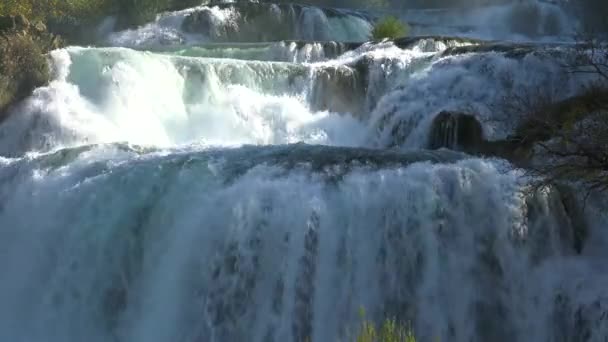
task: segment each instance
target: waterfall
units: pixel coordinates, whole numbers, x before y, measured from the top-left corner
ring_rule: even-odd
[[[583,211],[573,207],[579,194],[534,186],[536,179],[503,159],[479,157],[444,149],[508,136],[518,123],[504,103],[545,88],[556,101],[579,93],[588,76],[567,74],[562,67],[572,50],[566,33],[538,30],[524,39],[528,43],[428,36],[415,36],[397,40],[367,41],[374,17],[367,13],[302,5],[237,2],[212,4],[159,15],[154,22],[126,31],[108,33],[101,47],[69,47],[49,53],[54,79],[16,107],[0,126],[0,309],[0,341],[55,342],[185,342],[352,341],[364,309],[368,319],[378,322],[391,317],[411,326],[419,341],[555,341],[600,342],[608,338],[607,199],[591,197]],[[517,5],[488,6],[478,10],[498,14]],[[507,27],[484,34],[522,36]],[[430,10],[403,14],[432,19]],[[453,23],[432,23],[449,32]]]
[[[126,46],[192,44],[204,42],[244,42],[273,41],[283,39],[358,42],[364,41],[370,38],[371,18],[356,13],[294,4],[281,4],[234,2],[193,8],[159,15],[156,21],[139,28],[110,34],[107,39],[111,45]]]
[[[340,150],[301,147],[298,155],[287,147],[268,151],[261,148],[220,152],[147,153],[142,151],[109,146],[7,162],[1,172],[3,204],[2,270],[20,267],[0,287],[0,296],[10,310],[1,312],[1,339],[20,337],[30,341],[110,340],[147,341],[220,341],[299,340],[307,336],[323,342],[340,336],[340,327],[355,319],[360,306],[368,308],[371,315],[387,313],[418,322],[417,331],[444,339],[521,340],[535,316],[531,296],[559,296],[559,288],[539,293],[529,277],[554,272],[544,264],[574,255],[561,202],[548,192],[527,200],[519,173],[498,161],[466,160],[452,164],[395,161],[373,167],[324,160]],[[260,163],[238,168],[234,163],[245,157],[253,159],[264,153]],[[557,282],[569,280],[566,273]]]

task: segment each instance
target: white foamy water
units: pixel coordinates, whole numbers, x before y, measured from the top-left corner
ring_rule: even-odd
[[[434,117],[443,110],[471,113],[481,121],[486,136],[491,139],[502,138],[509,134],[518,122],[509,118],[509,102],[534,93],[543,85],[553,88],[547,90],[556,100],[571,96],[581,89],[582,79],[571,77],[562,66],[566,50],[559,47],[546,51],[514,46],[505,52],[486,52],[443,55],[446,49],[470,46],[465,42],[422,39],[404,50],[389,42],[366,44],[335,59],[312,63],[293,63],[199,57],[183,57],[178,54],[155,53],[119,48],[73,48],[52,52],[56,76],[50,86],[40,89],[16,111],[23,114],[12,116],[0,129],[1,150],[22,153],[29,150],[43,151],[92,143],[126,142],[141,145],[169,147],[195,143],[220,146],[236,146],[244,144],[281,144],[299,142],[327,145],[422,148],[427,146],[430,126]]]
[[[185,18],[189,15],[199,10],[205,9],[210,11],[212,20],[215,25],[230,25],[236,20],[238,13],[230,9],[221,9],[217,7],[210,7],[202,6],[179,11],[159,14],[154,22],[135,28],[109,34],[107,38],[108,43],[115,46],[163,45],[190,43],[206,41],[210,38],[203,35],[188,34],[183,31],[181,26]]]
[[[125,142],[166,147],[197,142],[215,145],[276,144],[304,141],[313,143],[347,145],[360,144],[359,140],[365,127],[346,113],[340,116],[325,111],[313,112],[305,101],[314,70],[309,67],[282,63],[172,57],[124,49],[93,49],[71,48],[53,53],[58,76],[49,87],[37,90],[36,94],[19,109],[23,114],[12,117],[1,129],[7,151],[25,148],[46,149],[50,146],[65,147],[89,143]],[[19,138],[38,130],[33,140],[24,141]],[[343,133],[345,127],[350,134]]]
[[[295,42],[274,42],[276,43],[224,44],[204,44],[192,46],[161,47],[154,50],[157,52],[172,55],[191,57],[225,58],[245,60],[256,60],[299,63],[316,62],[337,57],[346,48],[339,43],[333,42],[322,43],[314,42],[299,44]]]
[[[115,46],[141,46],[190,45],[198,43],[221,41],[253,42],[260,38],[265,41],[274,41],[285,37],[286,32],[280,32],[286,30],[292,34],[288,39],[350,42],[355,41],[361,42],[370,38],[371,26],[370,21],[359,16],[346,13],[328,13],[320,8],[307,6],[286,4],[278,5],[265,5],[266,12],[262,15],[256,12],[250,13],[253,5],[249,3],[235,3],[222,6],[202,6],[179,11],[160,14],[155,21],[140,27],[110,34],[107,38],[108,43]],[[199,15],[203,18],[192,21],[200,30],[187,30],[184,26],[188,17]],[[258,34],[253,34],[251,30],[256,30]]]
[[[313,171],[305,165],[291,169],[265,164],[234,175],[234,162],[245,156],[284,154],[257,148],[225,154],[210,153],[144,154],[97,149],[65,155],[17,161],[0,169],[0,195],[3,199],[0,267],[10,275],[0,285],[0,298],[6,309],[0,310],[0,338],[4,340],[51,341],[241,341],[336,340],[346,326],[355,322],[359,307],[366,307],[370,318],[392,313],[412,322],[421,339],[439,338],[443,340],[546,341],[568,329],[579,329],[570,309],[592,324],[601,324],[605,303],[595,300],[607,294],[602,277],[588,278],[598,270],[574,257],[563,207],[554,194],[544,193],[525,202],[520,175],[501,162],[470,160],[449,164],[420,163],[376,170],[339,164],[326,171]],[[323,160],[323,150],[317,150],[304,160]],[[591,330],[591,341],[600,341],[604,330]],[[579,287],[589,280],[598,286]],[[335,173],[344,174],[336,184]]]
[[[405,82],[385,95],[371,114],[370,126],[375,127],[370,142],[379,146],[396,145],[417,148],[426,146],[432,121],[439,112],[446,111],[473,113],[483,125],[485,135],[490,139],[504,138],[511,133],[523,114],[513,109],[528,99],[542,101],[541,96],[548,96],[556,100],[572,96],[581,90],[583,82],[580,78],[570,76],[563,66],[563,59],[552,57],[550,53],[536,52],[518,56],[507,56],[502,53],[492,53],[468,54],[441,57],[421,71],[414,74]],[[560,54],[560,50],[554,50],[553,54]]]
[[[442,9],[410,10],[405,12],[402,16],[405,20],[412,23],[412,34],[441,35],[456,35],[488,39],[527,41],[572,41],[581,30],[579,20],[563,6],[544,1],[532,0],[524,0],[522,1],[513,1],[498,5],[480,6],[462,9]]]

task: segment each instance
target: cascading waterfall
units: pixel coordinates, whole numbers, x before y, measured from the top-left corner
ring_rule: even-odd
[[[541,41],[572,40],[572,37],[568,37],[580,32],[580,24],[574,19],[574,15],[559,5],[540,0],[525,0],[521,1],[507,1],[502,4],[461,9],[412,9],[405,12],[404,19],[411,23],[413,34],[455,35],[492,39],[502,39],[531,41]]]
[[[146,46],[184,44],[190,45],[203,42],[246,42],[273,41],[285,39],[299,40],[342,41],[363,41],[369,38],[371,29],[371,19],[353,12],[319,8],[301,5],[238,2],[204,6],[159,15],[156,21],[139,28],[110,34],[107,39],[110,44],[121,46]]]
[[[162,56],[122,49],[87,49],[75,48],[53,53],[59,76],[48,88],[39,90],[32,100],[25,103],[27,113],[10,119],[3,127],[4,146],[10,151],[73,145],[85,142],[96,143],[126,141],[131,143],[164,146],[197,142],[218,145],[229,145],[246,143],[269,144],[305,141],[312,143],[330,143],[334,138],[339,145],[353,145],[362,134],[349,136],[341,130],[347,126],[362,132],[364,127],[347,114],[341,117],[328,116],[328,112],[315,113],[303,102],[315,73],[314,68],[285,63],[247,62]],[[33,131],[39,132],[30,140],[17,139]],[[148,77],[152,71],[155,81],[151,83]]]
[[[465,340],[477,336],[507,341],[503,332],[524,332],[517,316],[500,317],[506,311],[531,313],[527,296],[536,294],[519,291],[532,272],[541,272],[544,261],[573,254],[564,230],[561,203],[545,193],[536,200],[537,214],[528,213],[516,172],[494,161],[470,160],[449,164],[395,162],[395,166],[332,164],[332,149],[303,147],[303,157],[284,148],[267,151],[257,148],[223,154],[215,152],[177,153],[169,155],[105,147],[10,162],[3,167],[2,177],[14,181],[2,183],[2,198],[8,198],[0,219],[9,225],[3,230],[2,249],[6,253],[0,262],[5,271],[19,263],[20,271],[1,285],[2,303],[12,304],[10,312],[2,312],[2,340],[21,335],[25,340],[76,340],[181,341],[302,340],[307,336],[320,341],[331,340],[340,334],[339,327],[355,318],[359,306],[367,307],[373,315],[383,311],[420,321],[420,331],[446,339]],[[236,159],[263,154],[268,158],[244,169],[234,165]],[[491,331],[485,320],[500,320],[503,326]],[[24,170],[38,171],[13,179],[15,173]],[[18,214],[24,210],[37,214],[24,217]],[[494,283],[506,287],[495,293]],[[23,282],[40,288],[23,287]]]
[[[149,48],[148,49],[160,53],[190,57],[226,58],[246,60],[281,61],[294,63],[317,62],[335,58],[354,48],[358,47],[360,43],[322,42],[286,41],[271,43],[229,44],[220,43],[190,46],[176,46]]]
[[[407,147],[418,148],[426,146],[429,129],[435,116],[445,110],[475,113],[484,124],[486,135],[492,139],[503,138],[514,129],[518,122],[517,117],[510,117],[512,105],[530,96],[550,96],[556,100],[563,99],[576,94],[582,87],[584,79],[570,77],[567,69],[563,67],[568,57],[564,48],[549,48],[536,50],[499,53],[493,52],[469,53],[441,56],[431,66],[414,75],[405,83],[390,90],[379,102],[372,113],[370,123],[375,129],[374,134],[370,139],[370,143],[383,147],[397,145]],[[543,89],[547,93],[539,94],[539,89]]]
[[[420,341],[554,341],[599,342],[608,338],[607,215],[602,198],[591,199],[581,217],[573,217],[573,210],[558,189],[533,189],[530,177],[502,159],[483,159],[447,150],[427,151],[432,120],[443,110],[474,114],[488,139],[505,137],[516,124],[500,104],[551,83],[556,100],[576,94],[584,80],[560,72],[569,45],[495,43],[438,36],[363,43],[364,14],[304,6],[223,4],[161,14],[155,22],[136,29],[112,33],[106,40],[116,47],[71,47],[49,54],[55,79],[16,107],[0,128],[0,270],[5,275],[0,283],[0,341],[55,342],[128,342],[351,341],[363,307],[369,320],[392,317],[410,323]],[[253,16],[291,18],[293,36],[278,42],[210,42],[207,36],[183,28],[187,16],[213,10],[215,28],[259,25]],[[302,41],[323,37],[333,42]],[[584,228],[587,240],[578,240]]]
[[[431,48],[425,40],[406,53],[389,43],[374,45],[367,44],[337,60],[307,64],[186,57],[137,51],[123,48],[70,48],[52,53],[56,77],[49,87],[38,89],[32,98],[23,104],[23,114],[12,116],[0,129],[1,152],[6,155],[35,150],[42,151],[88,143],[124,142],[167,147],[192,143],[219,145],[294,143],[300,141],[341,146],[362,146],[366,138],[366,125],[356,118],[378,98],[383,88],[394,82],[385,78],[387,69],[406,69],[416,61],[423,64],[433,53],[424,51],[445,49],[447,45],[440,42]],[[360,68],[370,62],[369,72]],[[353,102],[352,94],[362,94]]]

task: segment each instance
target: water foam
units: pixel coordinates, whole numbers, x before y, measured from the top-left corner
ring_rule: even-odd
[[[577,329],[574,311],[594,304],[592,299],[605,294],[605,287],[587,288],[582,294],[576,284],[592,274],[581,270],[592,266],[573,260],[572,273],[561,268],[572,254],[560,201],[546,192],[530,203],[522,193],[521,174],[498,161],[467,160],[453,164],[422,163],[377,169],[341,163],[315,172],[304,163],[289,170],[270,164],[255,165],[242,175],[234,177],[230,162],[203,154],[144,154],[122,151],[109,158],[96,147],[59,164],[24,158],[0,169],[0,195],[4,199],[1,212],[0,269],[11,273],[0,285],[0,338],[4,340],[53,341],[218,341],[297,341],[309,337],[314,341],[333,341],[356,322],[359,306],[365,307],[370,318],[391,314],[412,322],[421,339],[550,341],[549,335],[563,328]],[[561,312],[565,325],[556,325],[552,311],[537,311],[534,299],[550,302],[565,297],[572,312]],[[261,148],[242,151],[249,156],[273,153]],[[601,323],[601,310],[584,316]],[[304,160],[315,160],[317,151]]]
[[[363,126],[347,114],[340,116],[324,111],[312,112],[306,101],[306,97],[313,71],[305,66],[281,63],[174,57],[117,48],[96,49],[70,48],[52,53],[57,70],[57,79],[48,87],[38,89],[1,128],[6,153],[34,149],[48,149],[92,143],[102,143],[123,141],[136,144],[160,146],[172,146],[197,142],[217,145],[276,144],[303,141],[314,143],[347,145],[360,144],[357,139],[363,135]]]
[[[511,133],[524,113],[513,111],[516,106],[541,101],[543,97],[558,100],[574,95],[579,92],[584,81],[580,78],[572,77],[563,66],[564,56],[558,57],[568,50],[555,49],[550,52],[541,50],[521,55],[498,52],[480,53],[469,53],[453,56],[438,56],[434,61],[386,94],[380,101],[372,114],[370,143],[379,146],[391,146],[395,145],[412,148],[418,148],[427,146],[431,123],[435,116],[443,111],[461,112],[473,114],[483,124],[485,136],[490,139],[501,139]]]
[[[174,44],[190,44],[203,41],[208,41],[210,38],[202,35],[190,34],[183,32],[182,27],[185,18],[189,15],[203,9],[209,11],[215,25],[232,25],[238,16],[238,14],[234,9],[228,8],[221,9],[216,6],[210,7],[204,6],[200,6],[179,11],[163,13],[157,16],[155,21],[134,29],[129,29],[122,31],[110,33],[106,39],[109,44],[113,46],[126,46],[130,47],[141,46],[169,45]]]
[[[0,129],[4,155],[9,151],[46,150],[91,143],[126,142],[136,144],[168,147],[193,143],[217,145],[280,144],[300,141],[330,145],[420,148],[426,146],[431,122],[443,110],[465,112],[475,115],[483,123],[486,136],[491,139],[502,138],[509,134],[517,123],[517,118],[510,118],[508,102],[535,93],[541,85],[555,85],[546,91],[556,100],[576,94],[583,81],[568,75],[562,65],[563,48],[529,50],[522,52],[486,52],[443,55],[446,49],[471,43],[436,39],[420,39],[408,48],[399,48],[393,42],[367,43],[332,60],[304,64],[193,57],[151,53],[119,48],[72,48],[52,53],[57,76],[49,87],[39,89]]]
[[[283,4],[279,5],[234,3],[223,6],[201,6],[180,11],[160,14],[155,21],[135,29],[131,29],[110,34],[106,40],[111,46],[138,47],[147,47],[171,45],[191,45],[199,43],[219,41],[244,42],[263,41],[274,41],[284,39],[317,41],[362,42],[370,38],[371,22],[358,15],[334,12],[329,16],[323,8]],[[202,16],[202,19],[194,19],[193,29],[185,29],[188,17]],[[259,10],[258,6],[269,9],[263,16],[258,18]],[[291,36],[284,36],[290,32]]]
[[[403,16],[405,20],[412,23],[412,34],[421,35],[457,35],[477,38],[522,41],[572,41],[580,28],[574,13],[569,13],[565,6],[549,3],[545,1],[526,0],[524,1],[512,1],[497,5],[490,5],[461,9],[408,10]]]

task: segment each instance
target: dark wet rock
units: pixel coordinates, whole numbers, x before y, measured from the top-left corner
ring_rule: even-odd
[[[572,255],[575,251],[575,237],[569,214],[563,204],[562,195],[556,186],[533,187],[526,194],[526,217],[528,228],[528,232],[525,237],[525,243],[530,246],[530,256],[532,263],[538,264],[552,255],[556,253],[560,255]]]
[[[83,23],[75,18],[67,16],[61,17],[52,17],[48,19],[46,25],[49,31],[54,34],[59,35],[73,44],[76,44],[94,41],[90,35],[90,28],[85,28]],[[95,25],[91,25],[93,28]]]
[[[341,113],[350,113],[358,117],[362,117],[365,104],[366,92],[364,79],[362,80],[363,75],[356,69],[345,66],[331,67],[320,69],[315,76],[315,80],[312,95],[313,110],[326,110]]]
[[[581,253],[584,247],[584,243],[588,235],[588,223],[584,213],[584,209],[583,205],[577,196],[576,191],[573,187],[565,184],[556,184],[556,188],[559,192],[561,202],[568,217],[572,231],[572,246],[577,253]]]
[[[196,12],[187,17],[184,21],[182,27],[185,31],[190,32],[208,33],[213,31],[214,27],[214,23],[212,11],[206,8]]]
[[[428,144],[430,149],[448,148],[456,150],[471,151],[478,150],[484,139],[482,124],[472,115],[464,113],[444,111],[438,114],[432,122],[429,142]]]
[[[27,18],[22,15],[17,15],[15,16],[0,16],[0,32],[3,32],[11,30],[24,31],[29,31],[30,27],[32,26]]]
[[[361,42],[348,42],[326,41],[317,42],[323,46],[323,50],[326,58],[334,58],[339,56],[349,51],[355,50],[360,47],[365,43]],[[306,44],[310,44],[310,41],[300,40],[285,40],[285,44],[295,43],[297,48],[299,49],[303,48]]]
[[[532,157],[533,142],[524,141],[515,135],[507,137],[506,139],[491,141],[486,139],[483,132],[483,127],[481,123],[474,114],[448,111],[442,111],[434,119],[431,126],[427,145],[429,149],[438,149],[445,148],[482,156],[503,158],[521,167],[525,167],[529,164]],[[409,132],[410,128],[408,122],[403,122],[404,127],[396,126],[393,135],[399,137],[400,132],[398,128],[402,128],[404,132]]]
[[[459,43],[463,44],[466,43],[473,44],[477,45],[484,44],[484,41],[476,39],[459,37],[443,36],[416,36],[412,37],[404,37],[398,38],[393,41],[395,45],[402,49],[408,49],[410,48],[422,40],[433,40],[438,42],[442,42],[447,44],[452,43]]]
[[[443,52],[443,56],[448,56],[472,53],[481,53],[490,52],[503,53],[505,57],[514,58],[521,58],[538,50],[539,49],[537,45],[527,44],[520,44],[492,42],[493,43],[485,43],[481,45],[470,45],[454,47],[450,47]]]
[[[14,17],[15,26],[17,30],[28,30],[30,26],[30,22],[29,21],[25,16],[21,15],[18,15]]]
[[[186,32],[204,34],[216,41],[246,42],[283,40],[295,36],[293,21],[297,20],[297,16],[292,12],[277,11],[272,4],[238,3],[217,5],[222,8],[226,8],[237,7],[240,14],[234,23],[229,20],[220,22],[215,18],[210,10],[206,8],[194,12],[186,17],[182,25],[182,29]]]
[[[0,16],[0,32],[6,31],[8,30],[12,30],[16,28],[13,16]]]

